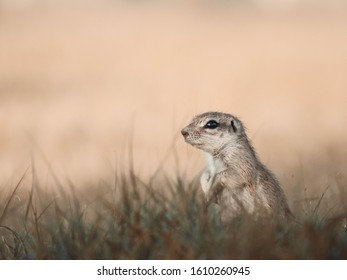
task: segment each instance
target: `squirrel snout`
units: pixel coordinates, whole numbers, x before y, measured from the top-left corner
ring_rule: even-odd
[[[186,128],[184,128],[181,130],[181,134],[185,137],[189,135],[189,133]]]

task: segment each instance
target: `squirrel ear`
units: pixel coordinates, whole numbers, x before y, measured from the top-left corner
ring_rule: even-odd
[[[231,120],[231,126],[234,132],[238,131],[237,130],[237,128],[236,128],[234,120]]]

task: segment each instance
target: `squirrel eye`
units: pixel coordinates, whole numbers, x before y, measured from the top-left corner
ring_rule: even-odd
[[[219,125],[219,123],[218,122],[214,120],[211,120],[207,122],[204,126],[204,128],[214,129],[218,127]]]

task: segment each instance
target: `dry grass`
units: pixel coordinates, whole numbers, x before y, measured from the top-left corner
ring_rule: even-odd
[[[5,259],[343,259],[347,258],[346,212],[342,210],[339,215],[329,213],[330,209],[324,208],[324,201],[328,199],[323,192],[318,199],[307,197],[294,210],[297,220],[291,225],[283,225],[274,221],[267,223],[255,221],[250,217],[244,217],[225,227],[220,223],[215,206],[206,207],[196,180],[188,181],[178,177],[171,179],[153,179],[145,183],[131,171],[116,176],[114,181],[101,181],[96,185],[86,185],[84,189],[77,190],[70,181],[63,183],[52,173],[56,186],[48,188],[33,178],[31,186],[26,185],[24,178],[31,175],[25,172],[13,189],[1,189],[0,228],[0,258]],[[347,179],[338,185],[343,199],[335,205],[346,203],[345,195]]]

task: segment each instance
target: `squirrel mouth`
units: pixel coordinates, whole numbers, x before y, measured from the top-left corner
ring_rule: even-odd
[[[185,139],[186,143],[187,143],[197,148],[201,148],[203,145],[202,144],[197,142],[191,141],[191,139],[189,140],[190,139]]]

